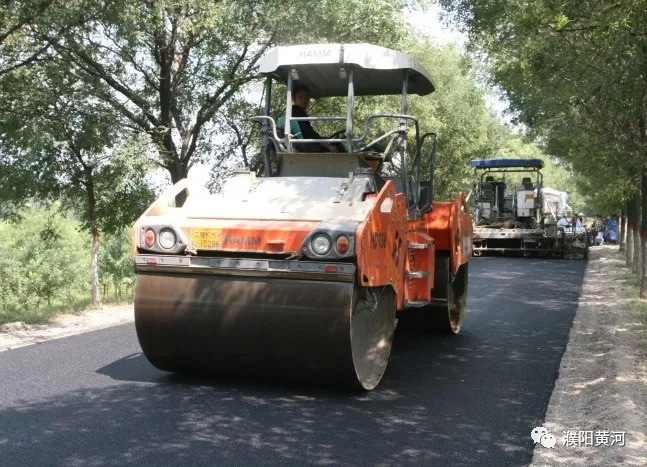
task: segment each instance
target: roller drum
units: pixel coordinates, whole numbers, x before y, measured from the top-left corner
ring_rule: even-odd
[[[313,381],[372,389],[380,380],[387,365],[394,330],[395,296],[389,287],[377,290],[360,288],[352,282],[302,280],[260,277],[248,277],[142,272],[137,277],[135,304],[135,323],[140,344],[146,357],[158,368],[169,371],[206,372],[216,375],[256,375]]]

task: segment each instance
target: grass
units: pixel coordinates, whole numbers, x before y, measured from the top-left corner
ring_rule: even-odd
[[[31,307],[18,310],[7,310],[0,308],[0,325],[19,321],[28,324],[43,324],[51,321],[54,317],[65,314],[80,314],[86,311],[98,308],[92,304],[92,297],[88,294],[78,294],[70,297],[54,300],[50,306],[46,304],[38,307]],[[122,294],[121,300],[114,291],[107,289],[104,293],[102,300],[102,305],[129,303],[133,302],[133,290],[129,290]]]

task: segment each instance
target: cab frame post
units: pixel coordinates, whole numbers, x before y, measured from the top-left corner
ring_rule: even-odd
[[[348,73],[348,84],[347,105],[346,128],[346,140],[347,152],[352,153],[353,149],[352,144],[353,114],[354,106],[354,69],[351,67]]]
[[[406,158],[407,148],[407,120],[403,117],[400,121],[400,151],[402,171],[403,187],[407,202],[407,206],[411,206],[410,199],[410,191]],[[409,81],[409,74],[408,70],[404,70],[403,76],[401,110],[401,115],[407,115],[407,97]]]
[[[264,163],[264,176],[268,178],[271,174],[270,163],[267,150],[269,141],[269,128],[267,120],[262,120],[261,135],[261,140]],[[264,116],[268,118],[270,114],[271,100],[272,78],[268,74],[265,85],[265,95]]]
[[[287,152],[292,152],[292,144],[290,131],[291,131],[292,102],[293,86],[292,71],[287,75],[287,91],[286,106],[285,125],[284,129],[286,145]]]

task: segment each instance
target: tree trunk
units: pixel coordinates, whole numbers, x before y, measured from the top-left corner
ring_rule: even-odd
[[[99,256],[100,236],[99,231],[96,227],[92,229],[91,263],[91,279],[92,301],[94,305],[101,305],[101,296],[99,278]]]
[[[640,241],[640,232],[641,218],[638,200],[640,195],[639,194],[634,197],[634,210],[633,208],[634,216],[634,232],[633,236],[634,244],[633,252],[632,271],[635,274],[640,277],[641,262],[640,261],[641,256]]]
[[[627,234],[626,239],[626,252],[625,250],[626,267],[631,270],[632,269],[634,244],[633,239],[633,230],[631,226],[628,226],[626,234]]]
[[[178,160],[174,163],[173,167],[168,170],[171,176],[171,180],[173,184],[179,182],[180,180],[188,177],[188,165]]]
[[[640,230],[638,226],[634,230],[634,237],[633,235],[634,242],[633,261],[632,272],[639,277],[641,277],[640,273],[641,269],[641,249],[640,234]],[[637,225],[640,225],[640,217],[637,220]]]
[[[640,289],[640,298],[647,298],[647,278],[645,277],[647,268],[647,242],[645,242],[645,235],[647,232],[647,160],[643,152],[643,158],[641,164],[640,203],[636,203],[641,207],[636,211],[640,214],[640,219],[638,235],[640,246],[639,253],[641,254],[638,278],[638,282]],[[640,134],[639,138],[643,148],[647,148],[647,84],[643,83],[641,95],[639,122]]]
[[[90,274],[91,284],[92,303],[97,306],[101,304],[101,296],[99,272],[99,259],[100,235],[97,218],[96,207],[96,199],[94,189],[94,181],[91,173],[87,173],[88,217],[90,221],[90,225],[92,237],[91,252]],[[92,169],[86,169],[88,172]]]
[[[174,184],[178,182],[183,179],[188,177],[188,165],[178,160],[170,171],[172,183]],[[176,207],[181,207],[184,203],[186,199],[186,194],[184,190],[177,195],[175,199]]]
[[[631,271],[633,264],[634,240],[633,240],[635,220],[634,219],[634,197],[627,202],[626,211],[626,226],[625,230],[626,242],[626,249],[625,253],[626,257],[626,265]]]
[[[618,235],[619,251],[623,251],[625,249],[626,239],[626,219],[625,212],[621,211],[618,221]]]
[[[647,233],[647,162],[643,162],[641,174],[641,210],[640,239],[641,251],[642,255],[641,262],[641,269],[639,277],[640,291],[640,298],[647,298],[647,242],[645,238],[645,233]]]

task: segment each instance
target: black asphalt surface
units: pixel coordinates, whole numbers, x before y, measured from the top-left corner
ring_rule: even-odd
[[[27,465],[293,465],[338,463],[348,465],[528,465],[532,454],[531,429],[542,423],[576,308],[585,268],[583,261],[477,258],[470,263],[468,311],[462,335],[450,337],[422,336],[404,326],[398,327],[390,363],[382,383],[371,393],[348,393],[328,388],[288,385],[280,381],[270,382],[189,379],[167,374],[153,368],[140,353],[133,325],[120,326],[0,353],[0,466]]]

